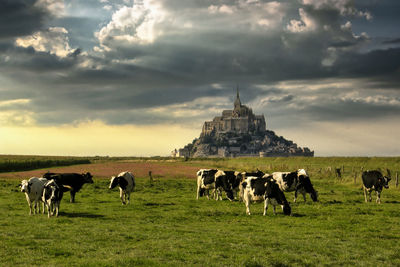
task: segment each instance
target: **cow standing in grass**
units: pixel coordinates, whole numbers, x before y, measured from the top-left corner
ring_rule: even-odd
[[[315,190],[306,171],[304,169],[300,169],[294,172],[275,172],[272,174],[273,178],[278,184],[282,191],[287,192],[295,191],[294,203],[296,202],[298,193],[299,191],[303,196],[305,202],[306,200],[306,193],[309,193],[311,198],[314,202],[318,201],[318,194]]]
[[[57,183],[58,185],[62,185],[63,187],[64,192],[70,190],[70,202],[73,203],[75,202],[75,196],[77,192],[79,192],[85,183],[93,183],[92,175],[89,172],[81,174],[75,173],[54,173],[48,172],[43,175],[43,177],[49,179],[47,180],[54,179]]]
[[[50,219],[50,216],[54,216],[58,217],[60,205],[63,195],[63,186],[58,184],[57,183],[54,179],[51,180],[45,183],[42,196],[42,200],[45,204],[47,208],[48,216]]]
[[[42,178],[33,177],[28,180],[22,180],[20,185],[19,185],[21,188],[21,192],[24,192],[27,200],[30,211],[29,210],[29,215],[32,215],[32,211],[33,209],[33,214],[38,213],[40,213],[40,203],[42,199],[42,195],[45,183],[46,183],[48,179]],[[44,214],[44,205],[43,203],[42,211]],[[33,208],[32,210],[32,206],[33,204]]]
[[[230,201],[234,200],[234,199],[238,192],[240,183],[241,183],[242,175],[240,172],[232,171],[226,171],[218,170],[215,174],[215,199],[218,200],[218,199],[222,200],[222,191],[225,191],[227,197]]]
[[[198,200],[200,196],[206,195],[209,200],[209,191],[215,189],[215,175],[218,171],[215,169],[200,169],[197,173],[197,192],[196,199]]]
[[[269,204],[273,205],[273,211],[276,215],[276,206],[279,205],[281,206],[284,214],[289,216],[291,213],[291,208],[283,192],[280,188],[276,181],[272,179],[272,176],[268,175],[264,175],[263,177],[259,177],[249,176],[242,184],[244,188],[244,200],[246,208],[246,214],[250,216],[250,202],[259,202],[264,201],[264,210],[263,214],[265,217]]]
[[[133,191],[135,187],[135,180],[134,175],[130,172],[126,171],[112,177],[110,182],[109,189],[112,189],[119,185],[120,193],[120,197],[123,205],[129,204],[130,202],[130,196]]]
[[[380,196],[381,193],[383,188],[389,188],[388,182],[391,180],[390,170],[387,170],[388,174],[388,176],[383,176],[381,172],[377,170],[372,170],[370,171],[364,171],[362,174],[363,187],[364,191],[365,202],[372,201],[371,193],[373,189],[374,190],[376,191],[377,197],[376,201],[377,203],[381,203]],[[368,201],[367,198],[367,193],[369,196]]]

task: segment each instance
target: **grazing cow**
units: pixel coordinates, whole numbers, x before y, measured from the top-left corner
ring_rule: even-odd
[[[226,192],[227,197],[230,201],[234,200],[234,196],[237,195],[237,191],[239,190],[239,186],[241,182],[242,176],[242,174],[238,172],[232,171],[226,171],[218,170],[215,174],[215,190],[216,198],[214,199],[218,200],[218,199],[222,200],[222,190]]]
[[[312,200],[315,202],[318,200],[318,194],[313,187],[311,182],[307,173],[304,169],[300,169],[294,172],[275,172],[272,174],[273,178],[278,184],[282,191],[287,192],[295,191],[295,196],[294,201],[296,203],[298,191],[303,195],[304,201],[306,201],[306,193],[309,193]]]
[[[58,217],[60,204],[61,201],[63,196],[63,187],[62,185],[58,185],[56,181],[54,179],[50,179],[44,186],[42,197],[42,200],[45,204],[47,208],[48,216],[50,219],[50,216],[54,216]]]
[[[276,215],[276,206],[279,205],[281,206],[284,214],[289,216],[291,213],[291,208],[283,192],[280,188],[276,181],[272,179],[272,176],[266,175],[262,177],[255,177],[251,176],[246,178],[246,180],[242,183],[244,188],[244,199],[246,210],[247,215],[250,215],[250,202],[259,202],[264,201],[264,210],[263,214],[265,217],[268,207],[269,203],[273,205],[273,211]]]
[[[391,180],[390,170],[387,170],[388,174],[388,176],[383,176],[381,172],[376,170],[371,170],[373,171],[364,171],[362,174],[363,187],[364,191],[365,202],[368,202],[367,197],[367,192],[369,195],[369,201],[372,201],[371,193],[373,189],[374,190],[376,191],[377,197],[376,201],[377,203],[381,203],[380,196],[383,187],[388,188],[389,188],[388,182]]]
[[[200,169],[197,173],[197,195],[196,199],[198,200],[200,196],[206,195],[209,200],[209,190],[215,189],[215,175],[217,171],[216,169]]]
[[[110,182],[109,189],[113,189],[114,188],[118,185],[120,190],[120,197],[123,205],[131,203],[130,202],[130,195],[133,191],[135,187],[135,180],[134,176],[131,172],[125,171],[126,172],[122,172],[116,176],[112,177]]]
[[[246,178],[251,176],[256,177],[262,177],[266,174],[265,173],[257,169],[257,171],[255,172],[242,172],[241,175],[241,181],[239,185],[239,201],[244,201],[243,197],[244,191],[243,183],[246,179]]]
[[[63,185],[63,188],[64,192],[70,190],[70,202],[73,203],[75,202],[75,195],[82,187],[85,183],[93,183],[92,175],[88,172],[84,174],[72,173],[52,173],[48,172],[43,175],[44,178],[51,179],[55,179],[58,185]]]
[[[27,200],[28,204],[30,210],[29,215],[32,215],[32,205],[34,206],[33,210],[33,214],[38,213],[40,213],[40,203],[45,183],[46,183],[48,179],[42,178],[33,177],[28,180],[22,180],[20,185],[19,185],[21,188],[21,192],[24,192]],[[43,203],[42,211],[44,214],[44,205]]]

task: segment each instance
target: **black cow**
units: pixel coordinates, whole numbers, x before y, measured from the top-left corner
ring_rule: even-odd
[[[368,202],[367,197],[367,192],[369,195],[369,201],[372,201],[371,193],[373,189],[374,190],[376,191],[377,197],[376,202],[381,204],[380,195],[383,188],[383,187],[388,188],[389,188],[388,182],[391,180],[390,170],[387,170],[388,174],[388,176],[383,176],[381,172],[377,170],[373,170],[371,171],[364,171],[362,174],[363,187],[364,191],[365,202]]]
[[[47,208],[48,216],[49,217],[54,215],[58,218],[60,203],[61,202],[63,195],[63,190],[62,185],[58,185],[56,181],[52,178],[51,180],[45,183],[43,190],[42,196],[42,200]]]
[[[307,173],[304,169],[300,169],[294,172],[275,172],[272,174],[273,178],[278,184],[282,191],[287,192],[295,191],[295,196],[294,201],[296,203],[298,191],[303,195],[304,201],[306,201],[306,193],[309,193],[311,198],[314,202],[318,201],[318,193],[314,188]]]
[[[280,188],[276,181],[272,179],[272,176],[265,175],[262,177],[247,177],[245,181],[242,184],[244,188],[244,200],[246,207],[246,211],[247,215],[251,215],[249,207],[251,202],[259,202],[264,201],[264,211],[263,215],[265,216],[268,208],[269,203],[273,205],[273,211],[276,215],[276,206],[279,205],[281,206],[284,214],[289,216],[291,213],[291,208],[283,192]]]
[[[63,188],[64,192],[70,190],[70,202],[73,203],[75,202],[75,195],[82,187],[85,183],[93,183],[92,175],[88,172],[84,174],[72,173],[54,173],[48,172],[43,175],[44,178],[50,179],[54,179],[59,185],[63,185]]]

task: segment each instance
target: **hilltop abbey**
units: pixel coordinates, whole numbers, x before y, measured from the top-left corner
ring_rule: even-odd
[[[172,156],[187,157],[252,157],[285,156],[314,156],[314,152],[307,148],[298,147],[294,142],[287,140],[281,136],[277,136],[274,132],[266,129],[266,123],[264,115],[254,115],[252,109],[242,104],[240,98],[238,89],[237,92],[233,110],[224,110],[221,116],[217,116],[211,121],[204,122],[200,136],[187,145],[183,148],[172,152]]]
[[[238,133],[248,133],[265,132],[266,128],[266,124],[265,120],[264,115],[254,115],[252,109],[246,106],[241,104],[239,95],[239,91],[237,91],[237,96],[235,101],[233,110],[225,110],[222,112],[222,116],[215,117],[212,121],[205,122],[202,131],[202,135],[212,134],[213,132],[218,133],[225,133],[229,132]]]

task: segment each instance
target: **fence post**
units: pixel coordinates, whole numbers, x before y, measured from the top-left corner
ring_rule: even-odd
[[[354,184],[356,184],[357,174],[357,172],[355,172],[354,175]]]
[[[152,171],[149,171],[150,184],[154,183],[153,182]]]
[[[398,172],[396,172],[396,189],[398,186],[398,182],[399,184],[398,177]]]

